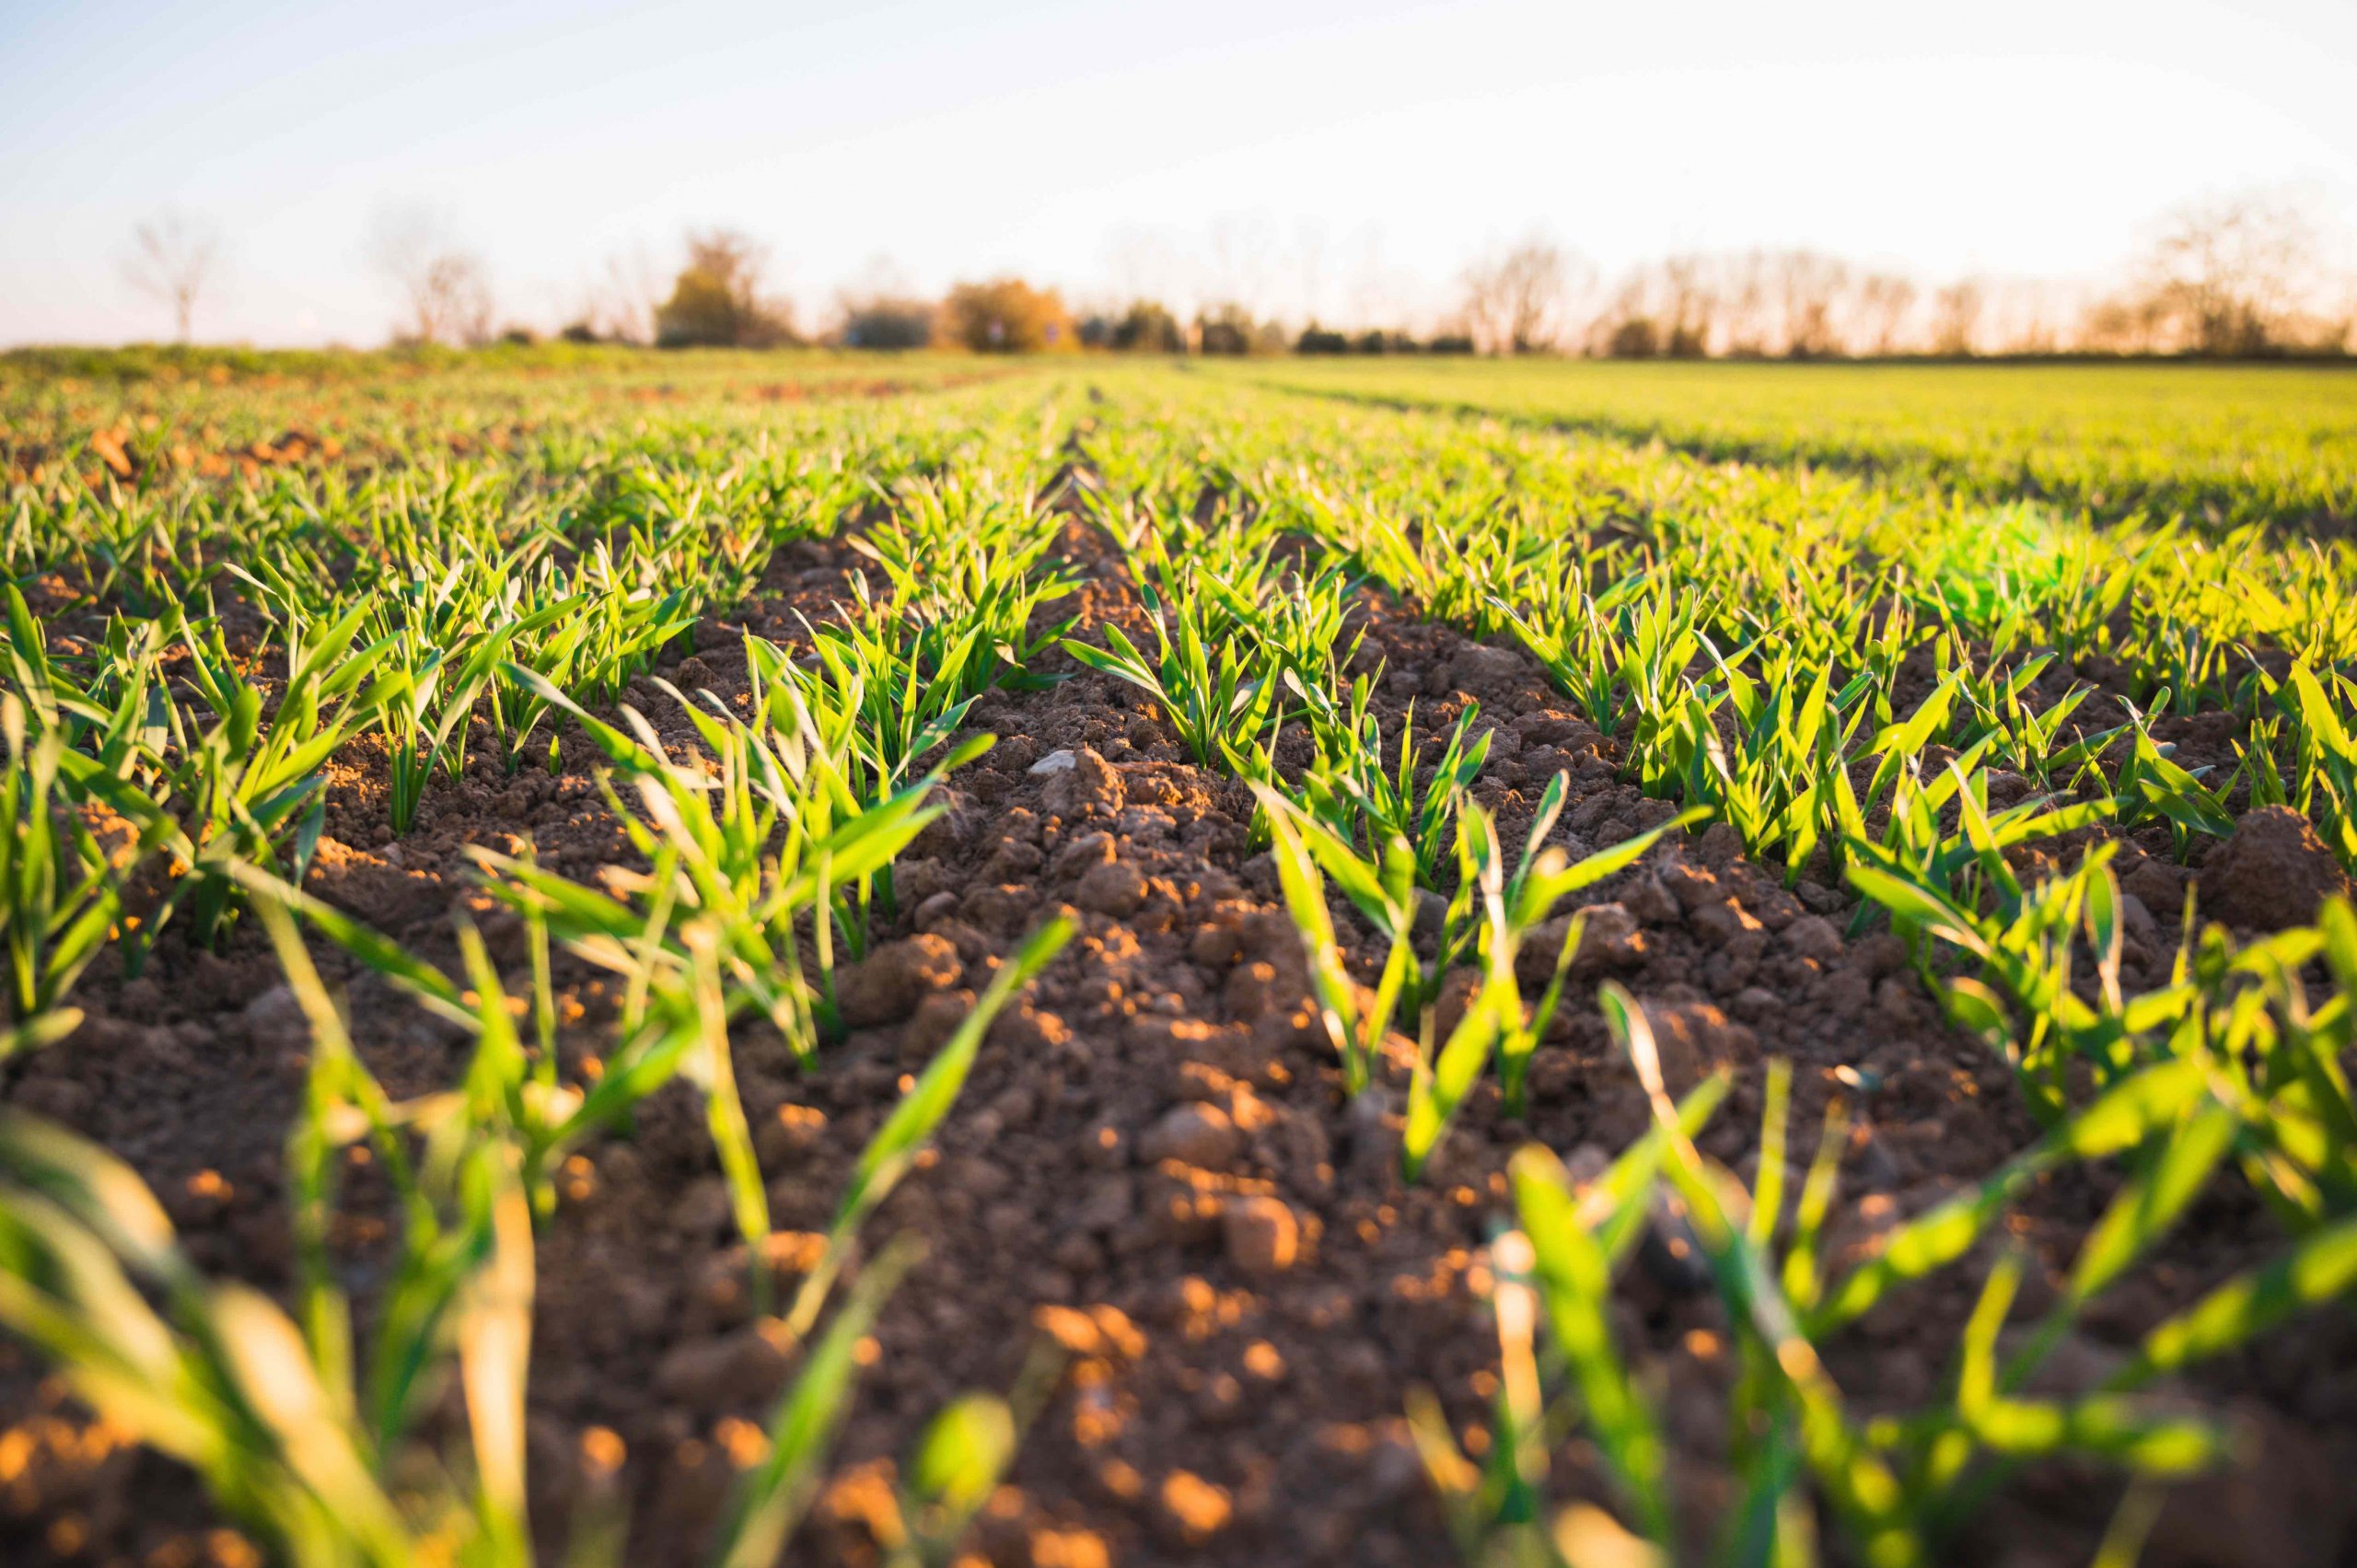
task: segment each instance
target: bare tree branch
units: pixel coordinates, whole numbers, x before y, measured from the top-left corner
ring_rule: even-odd
[[[626,252],[613,252],[605,259],[601,278],[594,286],[589,318],[596,331],[610,341],[644,345],[654,343],[656,312],[665,295],[665,285],[643,244]]]
[[[1933,299],[1933,347],[1937,354],[1951,357],[1968,356],[1976,351],[1976,342],[1987,300],[1986,286],[1977,278],[1966,278],[1939,289]]]
[[[134,288],[165,304],[172,311],[177,339],[183,343],[190,341],[195,306],[215,274],[221,253],[217,233],[205,222],[176,211],[168,211],[135,227],[132,248],[122,263],[123,277]]]
[[[475,345],[490,341],[493,308],[487,271],[479,256],[454,244],[438,217],[422,208],[380,215],[369,244],[373,265],[395,286],[402,300],[405,319],[395,336],[411,343]]]
[[[2209,355],[2247,354],[2286,346],[2300,333],[2296,318],[2309,282],[2318,239],[2305,216],[2290,206],[2247,196],[2183,207],[2171,215],[2142,267],[2129,307],[2158,326],[2167,346]]]
[[[1490,353],[1534,353],[1557,347],[1572,262],[1557,245],[1534,235],[1492,260],[1469,268],[1464,275],[1462,314],[1479,346]]]

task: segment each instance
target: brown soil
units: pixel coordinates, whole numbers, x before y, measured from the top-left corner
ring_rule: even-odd
[[[2238,822],[2235,832],[2206,861],[2200,879],[2204,905],[2216,918],[2269,930],[2310,923],[2326,899],[2349,892],[2349,880],[2312,824],[2303,816],[2286,806],[2270,806],[2249,813]]]
[[[1529,1117],[1504,1118],[1492,1084],[1476,1092],[1422,1184],[1404,1188],[1395,1169],[1401,1063],[1386,1074],[1391,1107],[1351,1103],[1304,1002],[1302,961],[1267,859],[1247,854],[1242,786],[1187,764],[1149,703],[1057,658],[1055,687],[985,699],[972,723],[1001,737],[900,867],[900,920],[843,987],[855,1030],[803,1075],[772,1040],[742,1040],[738,1067],[790,1272],[896,1091],[960,1018],[989,958],[1060,908],[1082,934],[995,1028],[934,1154],[871,1222],[872,1237],[914,1232],[928,1250],[894,1301],[797,1562],[874,1562],[874,1503],[924,1419],[960,1389],[1008,1387],[1044,1339],[1066,1356],[1060,1382],[971,1544],[989,1562],[1057,1568],[1168,1562],[1428,1564],[1454,1558],[1399,1413],[1411,1388],[1432,1387],[1468,1443],[1480,1445],[1497,1363],[1481,1249],[1502,1218],[1504,1161],[1534,1139],[1582,1167],[1615,1153],[1647,1125],[1643,1099],[1584,992],[1609,974],[1643,1000],[1681,1076],[1728,1066],[1736,1086],[1701,1142],[1737,1170],[1753,1169],[1763,1062],[1796,1064],[1795,1149],[1810,1148],[1829,1100],[1848,1100],[1854,1121],[1833,1249],[1842,1256],[1993,1167],[2037,1135],[2003,1063],[1945,1026],[1888,935],[1850,935],[1850,896],[1811,881],[1790,892],[1742,857],[1725,829],[1678,837],[1596,891],[1578,996],[1533,1064]],[[586,1489],[585,1434],[620,1434],[633,1562],[697,1562],[743,1439],[792,1369],[749,1317],[741,1257],[699,1107],[680,1086],[563,1171],[561,1208],[542,1240],[531,1394],[536,1521],[552,1549]],[[166,1201],[201,1267],[280,1291],[289,1283],[281,1151],[305,1066],[308,1035],[258,934],[241,930],[218,957],[167,938],[144,977],[125,982],[106,958],[82,984],[83,1029],[16,1069],[7,1098],[95,1136],[131,1162]],[[586,773],[510,775],[479,745],[463,786],[438,784],[407,839],[385,830],[380,760],[360,748],[340,763],[312,889],[446,964],[454,910],[472,910],[515,974],[521,939],[469,883],[464,846],[520,849],[582,880],[631,854]],[[2346,1318],[2302,1323],[2202,1377],[2197,1392],[2248,1422],[2249,1462],[2177,1494],[2148,1562],[2284,1565],[2341,1562],[2351,1538],[2342,1474],[2357,1452],[2357,1346]],[[89,1421],[22,1353],[0,1351],[0,1558],[11,1563],[240,1562],[191,1477]],[[1370,602],[1366,663],[1381,656],[1387,724],[1415,697],[1420,734],[1479,702],[1493,747],[1478,791],[1515,842],[1545,781],[1570,772],[1570,847],[1606,846],[1671,814],[1616,777],[1614,744],[1576,718],[1527,660]],[[1681,1259],[1656,1244],[1643,1250],[1615,1308],[1623,1341],[1660,1381],[1682,1490],[1706,1514],[1724,1500],[1723,1395],[1733,1375],[1714,1301]],[[2218,1195],[2057,1356],[2057,1378],[2088,1384],[2158,1315],[2281,1243],[2255,1199]],[[1832,1370],[1863,1411],[1935,1400],[1980,1274],[1975,1266],[1906,1294],[1832,1345]],[[2085,1562],[2119,1493],[2116,1478],[2057,1466],[2029,1472],[1956,1549],[1958,1562]],[[448,1084],[466,1042],[327,950],[321,967],[346,985],[364,1054],[397,1095]],[[2165,976],[2185,877],[2160,838],[2125,850],[2130,983]],[[2111,1184],[2074,1172],[2038,1190],[2015,1234],[2037,1256],[2029,1294],[2052,1293]],[[780,558],[751,624],[781,641],[842,587],[848,550],[806,545]],[[568,1072],[602,1049],[615,998],[589,970],[563,962]],[[737,625],[707,622],[671,679],[731,697],[744,681]],[[1092,576],[1077,602],[1088,621],[1138,613],[1116,560],[1075,524],[1064,546]],[[343,1249],[364,1307],[384,1238],[359,1171]],[[1555,1470],[1563,1494],[1604,1498],[1602,1478],[1574,1446]],[[643,684],[633,702],[683,741],[667,698]]]

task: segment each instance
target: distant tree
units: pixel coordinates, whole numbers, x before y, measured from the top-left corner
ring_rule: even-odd
[[[1909,316],[1917,301],[1917,287],[1912,281],[1899,274],[1872,272],[1859,280],[1856,295],[1863,341],[1876,355],[1890,356],[1898,351]]]
[[[766,250],[748,237],[733,230],[714,229],[689,234],[687,261],[674,281],[670,295],[655,311],[655,341],[659,347],[707,346],[772,347],[796,341],[789,305],[764,296],[761,288]]]
[[[1663,348],[1659,317],[1660,267],[1644,265],[1625,274],[1599,311],[1586,324],[1578,349],[1588,354],[1610,357],[1645,357],[1659,354]]]
[[[2290,206],[2243,196],[2183,208],[2172,215],[2143,265],[2136,289],[2152,313],[2166,322],[2178,345],[2205,356],[2259,354],[2286,345],[2296,334],[2294,320],[2316,246],[2315,232],[2301,214]]]
[[[1176,317],[1159,302],[1141,299],[1132,302],[1117,320],[1112,321],[1108,339],[1109,346],[1121,353],[1183,354],[1187,346],[1185,331]]]
[[[1477,343],[1492,353],[1534,353],[1555,347],[1561,326],[1560,319],[1569,284],[1569,263],[1563,251],[1548,240],[1536,237],[1523,241],[1492,259],[1469,267],[1462,277],[1462,313]]]
[[[166,305],[172,313],[178,342],[190,342],[195,306],[215,274],[220,258],[219,238],[208,224],[173,210],[137,226],[122,270],[129,285]]]
[[[396,331],[396,340],[409,343],[478,345],[491,340],[493,306],[486,271],[479,257],[451,242],[439,219],[423,208],[380,215],[370,247],[375,267],[393,284],[404,305],[404,319]]]
[[[1933,345],[1935,354],[1949,357],[1967,357],[1974,353],[1981,317],[1986,308],[1986,289],[1979,280],[1967,277],[1938,290],[1933,298]]]
[[[1806,250],[1754,250],[1740,252],[1683,252],[1631,269],[1584,331],[1584,350],[1598,355],[1755,358],[1782,354],[1802,358],[1855,352],[1890,353],[1897,348],[1912,317],[1917,296],[1915,284],[1895,273],[1858,271],[1834,257]]]
[[[1667,326],[1660,345],[1662,354],[1674,358],[1701,358],[1710,354],[1718,298],[1707,257],[1689,253],[1670,257],[1659,265],[1662,286],[1662,317]]]
[[[1302,354],[1318,355],[1339,354],[1351,352],[1353,345],[1351,338],[1345,332],[1322,328],[1313,322],[1303,330],[1295,342],[1295,352]]]
[[[1817,252],[1803,250],[1782,252],[1775,261],[1776,293],[1782,308],[1783,351],[1788,358],[1822,357],[1841,353],[1843,347],[1835,326],[1835,308],[1848,282],[1849,271],[1845,263]]]
[[[2357,278],[2344,279],[2340,296],[2326,308],[2314,341],[2316,347],[2328,353],[2345,354],[2357,354]]]
[[[1994,298],[2002,329],[1998,335],[1998,351],[2010,354],[2032,356],[2050,355],[2061,350],[2070,317],[2076,313],[2061,290],[2049,281],[2034,279],[2009,280]]]
[[[734,346],[739,342],[740,303],[723,278],[691,265],[677,275],[670,296],[656,308],[656,343],[658,347],[711,346]]]
[[[940,335],[976,353],[1028,353],[1075,347],[1078,340],[1074,322],[1059,294],[1051,289],[1039,289],[1017,278],[1006,277],[987,282],[961,284],[953,288],[941,308]]]
[[[599,277],[589,286],[588,298],[578,318],[601,341],[645,345],[653,343],[656,334],[655,313],[668,293],[657,269],[643,246],[633,246],[630,250],[610,253],[605,259]]]
[[[414,341],[475,346],[490,340],[493,311],[492,296],[482,261],[470,253],[449,253],[430,258],[413,282]]]

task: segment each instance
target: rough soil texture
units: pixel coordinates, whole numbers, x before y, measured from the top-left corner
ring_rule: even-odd
[[[1481,1249],[1504,1214],[1504,1162],[1532,1139],[1591,1171],[1644,1130],[1644,1101],[1585,994],[1608,974],[1642,998],[1678,1080],[1727,1067],[1736,1086],[1701,1143],[1738,1171],[1753,1171],[1763,1062],[1796,1064],[1794,1149],[1808,1149],[1834,1097],[1853,1114],[1831,1252],[1854,1258],[1896,1223],[1987,1173],[2037,1135],[2003,1062],[1945,1026],[1892,936],[1850,934],[1851,896],[1810,880],[1793,891],[1745,860],[1725,829],[1678,836],[1593,892],[1578,993],[1532,1066],[1530,1115],[1509,1121],[1485,1083],[1417,1187],[1396,1175],[1403,1059],[1388,1063],[1384,1096],[1353,1105],[1306,1004],[1302,960],[1267,858],[1248,854],[1243,786],[1187,764],[1149,703],[1057,657],[1052,688],[986,698],[971,721],[1002,739],[953,782],[952,807],[900,863],[899,925],[842,987],[854,1031],[807,1075],[758,1032],[738,1040],[738,1070],[781,1234],[772,1263],[790,1278],[897,1089],[954,1028],[995,956],[1055,910],[1074,911],[1082,935],[995,1028],[933,1155],[870,1223],[871,1239],[912,1231],[928,1251],[888,1310],[828,1487],[791,1560],[872,1563],[877,1499],[923,1421],[961,1389],[1008,1387],[1045,1340],[1065,1358],[1054,1391],[970,1545],[992,1564],[1429,1564],[1455,1560],[1400,1417],[1411,1388],[1434,1388],[1467,1442],[1480,1445],[1497,1364]],[[745,1270],[699,1105],[678,1086],[563,1171],[559,1214],[542,1240],[531,1394],[535,1517],[547,1549],[598,1485],[628,1498],[633,1562],[694,1562],[745,1442],[793,1368],[749,1314]],[[15,1069],[8,1099],[93,1135],[131,1161],[168,1203],[200,1266],[283,1292],[289,1276],[280,1152],[304,1072],[308,1035],[257,931],[242,929],[220,957],[166,942],[145,977],[125,982],[105,959],[82,984],[83,1030]],[[446,964],[454,909],[476,911],[503,962],[521,965],[521,937],[470,885],[464,847],[521,848],[581,880],[631,854],[586,773],[509,775],[480,747],[461,787],[438,782],[406,840],[384,830],[382,766],[362,748],[341,762],[311,888]],[[2293,1325],[2191,1388],[2247,1423],[2249,1462],[2176,1494],[2146,1560],[2292,1568],[2346,1561],[2357,1435],[2357,1333],[2339,1316]],[[0,1353],[0,1559],[11,1563],[252,1562],[184,1473],[92,1423],[20,1353]],[[1387,725],[1414,699],[1422,735],[1476,703],[1494,738],[1478,792],[1515,842],[1546,781],[1572,776],[1561,835],[1574,854],[1612,843],[1672,814],[1616,777],[1614,743],[1576,718],[1527,660],[1370,602],[1365,666],[1381,657]],[[1658,1378],[1685,1495],[1721,1504],[1727,1342],[1692,1260],[1656,1240],[1643,1249],[1615,1308],[1620,1334]],[[2217,1195],[2056,1356],[2056,1379],[2091,1387],[2145,1325],[2280,1241],[2256,1200]],[[1936,1400],[1980,1275],[1974,1266],[1909,1292],[1832,1344],[1831,1368],[1862,1411]],[[2119,1494],[2115,1478],[2056,1466],[2028,1472],[1958,1549],[1959,1562],[2084,1562]],[[345,986],[365,1055],[397,1095],[448,1084],[466,1042],[325,951]],[[2301,917],[2306,850],[2261,812],[2200,874],[2216,912],[2255,927]],[[2186,878],[2162,838],[2124,847],[2130,983],[2165,976]],[[2013,1237],[2034,1253],[2027,1307],[2049,1298],[2111,1183],[2073,1172],[2038,1189]],[[842,587],[847,549],[797,546],[774,564],[751,626],[781,641]],[[563,959],[567,1073],[601,1049],[617,1000],[602,977]],[[710,621],[670,679],[732,699],[745,685],[737,626]],[[343,1252],[364,1310],[386,1243],[366,1170],[354,1170]],[[1075,524],[1064,547],[1093,575],[1077,604],[1087,621],[1139,615],[1117,561]],[[1555,1469],[1564,1495],[1604,1496],[1602,1478],[1573,1445]],[[677,740],[689,733],[651,685],[633,699]],[[613,1433],[627,1457],[609,1481],[583,1456],[610,1458]]]
[[[2262,929],[2276,929],[2311,923],[2326,898],[2349,892],[2349,880],[2310,821],[2288,806],[2270,806],[2249,813],[2238,821],[2235,832],[2207,858],[2200,879],[2203,907],[2217,919]]]

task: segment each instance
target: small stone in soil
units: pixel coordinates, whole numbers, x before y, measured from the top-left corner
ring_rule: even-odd
[[[1234,1511],[1228,1491],[1184,1469],[1175,1469],[1166,1478],[1160,1492],[1160,1518],[1167,1531],[1188,1545],[1201,1545],[1226,1527]]]
[[[1224,1237],[1228,1257],[1234,1264],[1248,1274],[1267,1275],[1283,1272],[1293,1265],[1299,1253],[1299,1223],[1290,1208],[1275,1198],[1257,1195],[1234,1199],[1225,1205],[1222,1217]]]
[[[1139,1156],[1149,1165],[1171,1159],[1198,1168],[1217,1169],[1233,1159],[1243,1143],[1230,1118],[1215,1105],[1190,1102],[1168,1112],[1138,1141]]]

